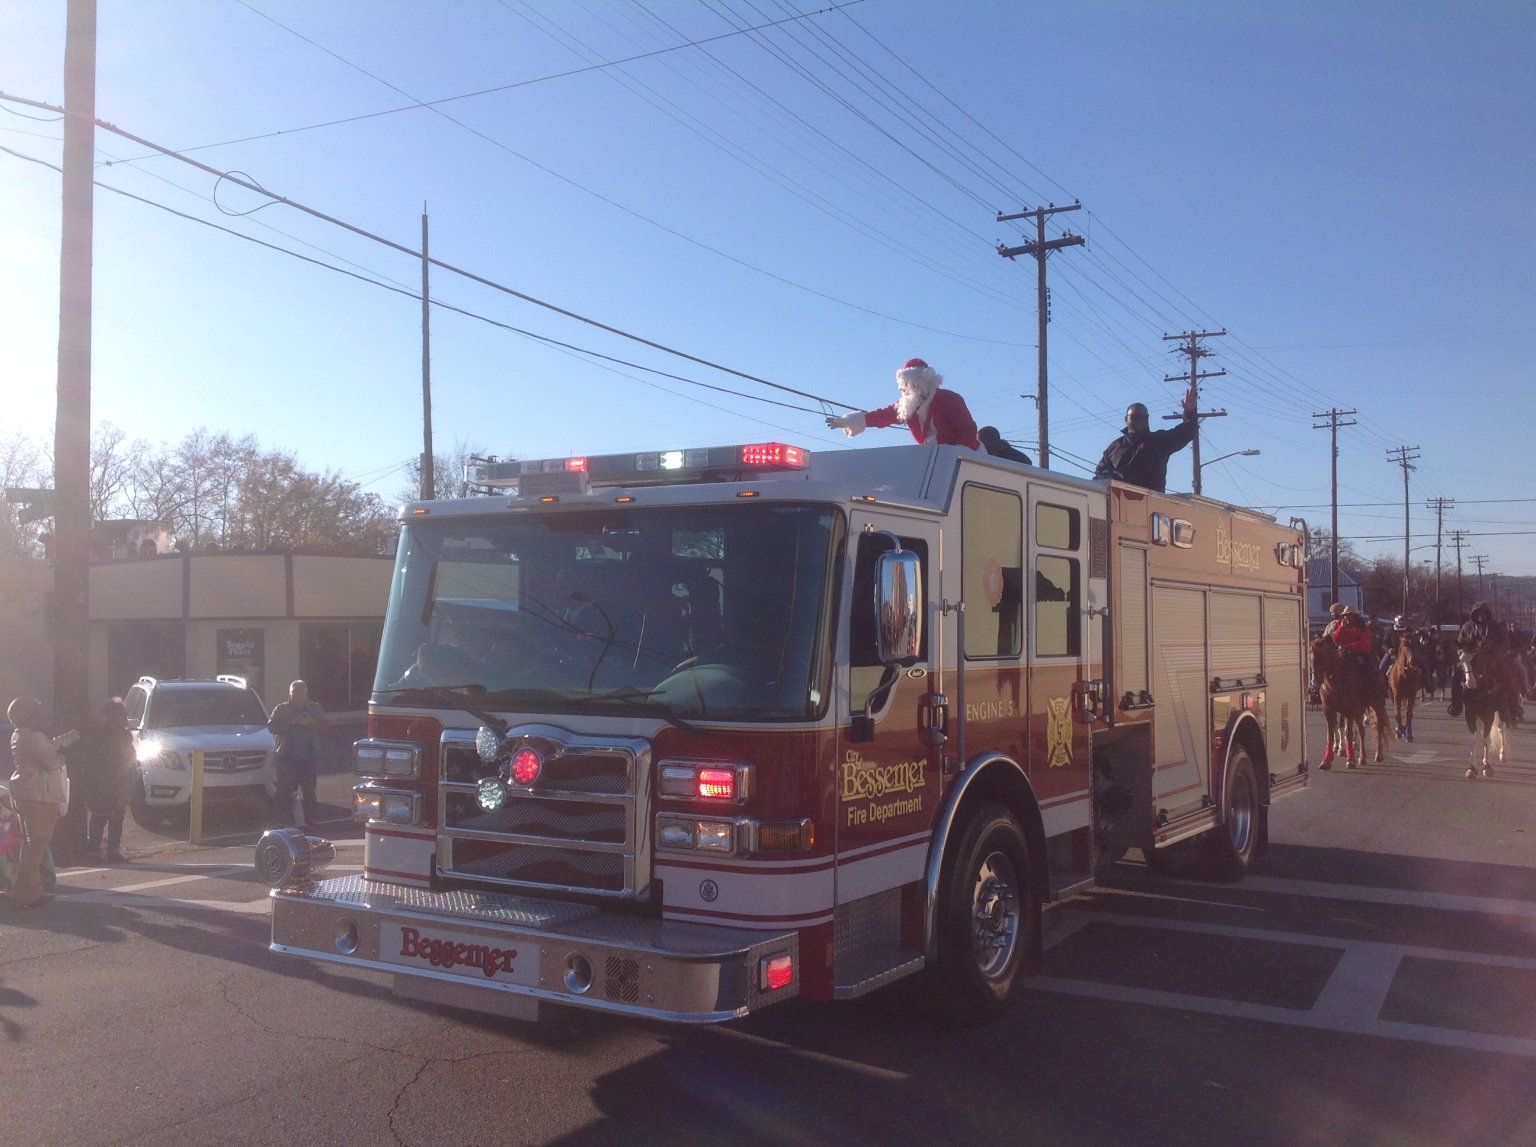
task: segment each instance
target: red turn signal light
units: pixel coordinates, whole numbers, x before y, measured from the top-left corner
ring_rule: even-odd
[[[761,958],[759,965],[759,985],[762,990],[773,991],[790,986],[794,980],[794,959],[792,955],[785,953]]]

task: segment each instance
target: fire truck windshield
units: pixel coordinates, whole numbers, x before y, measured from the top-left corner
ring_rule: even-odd
[[[744,720],[804,720],[823,711],[830,686],[832,576],[843,532],[842,517],[827,507],[754,502],[704,506],[586,509],[413,520],[403,530],[375,684],[374,702],[453,708],[459,698],[478,709],[540,713],[633,715],[650,709],[663,716]]]

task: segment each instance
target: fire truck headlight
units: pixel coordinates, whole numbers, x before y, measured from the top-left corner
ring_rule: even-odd
[[[657,820],[657,844],[660,849],[682,851],[698,851],[732,855],[740,851],[739,841],[744,838],[739,823],[732,820],[715,820],[676,815],[664,815]]]
[[[735,850],[735,825],[729,821],[698,821],[695,848],[700,851],[730,853]]]
[[[659,847],[667,849],[692,850],[695,845],[695,825],[689,822],[677,821],[665,821],[659,825],[658,843]]]
[[[359,785],[354,790],[354,818],[363,821],[376,820],[405,825],[418,823],[418,796],[412,792],[378,789],[368,785]]]
[[[353,767],[356,774],[364,777],[398,779],[414,779],[420,776],[420,747],[414,744],[366,739],[355,742],[353,752]]]
[[[506,798],[506,789],[502,782],[497,777],[487,777],[481,779],[477,787],[476,797],[478,805],[485,811],[496,811],[502,807]]]

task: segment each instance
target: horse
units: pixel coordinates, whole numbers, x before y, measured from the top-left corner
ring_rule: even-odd
[[[1413,634],[1405,634],[1399,644],[1396,655],[1387,672],[1388,687],[1394,701],[1396,713],[1395,734],[1398,739],[1413,742],[1413,715],[1417,696],[1423,685],[1425,676],[1423,666],[1427,654]]]
[[[1372,713],[1376,736],[1375,762],[1385,760],[1387,716],[1370,674],[1348,662],[1331,638],[1324,636],[1311,641],[1310,652],[1314,679],[1320,682],[1320,694],[1329,738],[1319,768],[1330,770],[1334,759],[1336,735],[1342,734],[1344,751],[1348,768],[1355,768],[1355,741],[1358,736],[1362,759],[1365,754],[1365,717]]]
[[[1501,653],[1485,644],[1473,654],[1463,654],[1460,665],[1464,677],[1461,698],[1468,732],[1472,734],[1471,763],[1466,772],[1467,779],[1493,776],[1492,757],[1496,754],[1502,763],[1508,757],[1510,731],[1515,722],[1513,696],[1505,686],[1498,661]]]

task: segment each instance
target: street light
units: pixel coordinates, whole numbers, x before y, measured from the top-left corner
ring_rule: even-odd
[[[1238,456],[1246,457],[1257,456],[1262,452],[1258,449],[1251,448],[1238,451],[1230,452],[1209,460],[1200,462],[1199,470],[1203,470],[1207,466],[1231,457]]]

